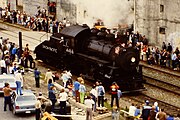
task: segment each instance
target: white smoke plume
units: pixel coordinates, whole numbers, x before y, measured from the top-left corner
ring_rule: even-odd
[[[82,22],[86,23],[90,26],[91,26],[98,20],[96,19],[100,19],[104,22],[105,26],[110,27],[114,27],[119,25],[117,24],[132,24],[134,20],[134,13],[132,9],[133,7],[133,1],[135,0],[72,0],[75,5],[76,3],[77,7],[77,12],[83,12],[83,10],[86,11],[86,17],[82,17],[78,19],[78,22],[82,23]]]

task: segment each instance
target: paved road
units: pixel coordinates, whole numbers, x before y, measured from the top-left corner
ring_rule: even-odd
[[[2,95],[0,97],[0,120],[35,120],[35,118],[34,114],[29,114],[23,115],[25,114],[21,115],[23,114],[19,115],[13,115],[11,111],[8,111],[8,107],[7,105],[7,110],[5,113],[3,110],[4,104],[3,103],[4,101]]]

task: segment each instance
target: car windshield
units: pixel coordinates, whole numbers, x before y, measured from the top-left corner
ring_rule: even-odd
[[[0,83],[6,82],[10,83],[8,82],[15,82],[15,79],[11,78],[5,78],[1,79],[0,77]]]
[[[17,99],[17,101],[29,101],[36,100],[35,96],[18,96]]]

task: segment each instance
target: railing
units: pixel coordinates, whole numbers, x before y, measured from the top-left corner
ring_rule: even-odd
[[[42,37],[43,37],[47,34],[47,40],[48,38],[48,33],[47,33],[43,34],[40,38],[40,42],[43,42],[41,41]]]

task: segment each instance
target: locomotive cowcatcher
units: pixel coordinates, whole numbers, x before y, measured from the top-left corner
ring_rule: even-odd
[[[125,92],[129,92],[138,91],[144,90],[142,72],[142,66],[139,65],[139,49],[133,46],[131,47],[122,46],[114,41],[114,35],[109,33],[105,32],[105,28],[101,29],[101,31],[96,29],[91,29],[86,25],[81,26],[79,25],[70,26],[65,28],[59,33],[53,34],[50,38],[50,40],[46,40],[40,44],[35,48],[36,58],[41,60],[46,63],[62,69],[67,69],[71,70],[73,74],[79,75],[81,72],[85,77],[86,79],[92,81],[101,80],[105,88],[108,89],[111,84],[115,81],[120,87],[121,91]]]

